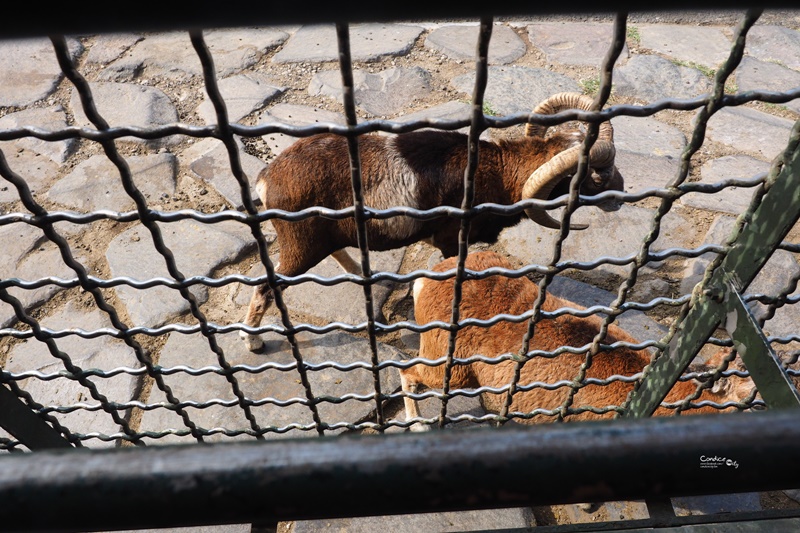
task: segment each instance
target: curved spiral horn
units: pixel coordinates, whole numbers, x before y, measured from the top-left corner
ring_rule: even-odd
[[[582,146],[574,146],[558,154],[536,170],[528,179],[523,188],[522,199],[547,199],[554,188],[566,175],[574,173],[577,168]],[[545,100],[534,109],[535,114],[555,114],[568,109],[592,110],[593,101],[590,97],[577,93],[558,93]],[[589,152],[589,165],[595,167],[605,167],[613,164],[615,153],[613,142],[613,129],[610,122],[603,122],[600,126],[597,139]],[[525,210],[527,216],[536,223],[549,228],[560,229],[561,225],[544,210],[535,208],[530,208]],[[528,123],[525,134],[544,137],[548,127],[542,125]],[[586,225],[571,225],[570,229],[586,229]]]

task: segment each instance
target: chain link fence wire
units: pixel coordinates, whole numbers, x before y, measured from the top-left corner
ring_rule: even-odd
[[[755,102],[782,104],[800,97],[800,90],[727,92],[725,87],[744,54],[748,32],[759,18],[760,11],[748,11],[736,29],[729,57],[715,73],[711,93],[688,99],[664,99],[643,105],[609,104],[617,59],[626,43],[627,14],[615,16],[613,34],[602,68],[593,111],[570,110],[553,115],[526,113],[496,116],[484,114],[485,93],[489,77],[488,52],[494,20],[481,18],[470,119],[359,120],[356,109],[348,24],[336,24],[346,123],[296,126],[279,122],[252,127],[231,121],[219,86],[213,56],[201,30],[189,30],[191,44],[202,67],[204,86],[217,118],[214,125],[199,126],[181,123],[150,127],[112,127],[97,110],[91,86],[72,59],[65,36],[50,38],[62,74],[77,93],[92,127],[70,126],[53,130],[24,126],[0,129],[0,140],[38,139],[49,143],[72,139],[97,143],[119,173],[119,183],[136,207],[130,211],[90,210],[86,212],[51,210],[38,200],[26,179],[10,167],[7,154],[0,151],[0,175],[19,195],[20,210],[0,213],[0,227],[23,224],[39,229],[47,242],[53,244],[70,275],[0,279],[0,299],[14,310],[16,321],[0,330],[7,345],[39,341],[53,359],[48,370],[1,371],[0,381],[38,417],[52,426],[71,446],[158,444],[165,436],[185,437],[200,443],[219,436],[261,439],[288,434],[294,436],[310,433],[322,436],[347,431],[381,431],[410,427],[404,416],[390,417],[386,406],[401,403],[405,393],[382,388],[381,375],[416,365],[445,365],[443,389],[408,395],[419,400],[434,398],[441,403],[438,416],[423,421],[442,427],[463,421],[475,424],[499,423],[544,414],[559,422],[586,411],[599,414],[624,412],[624,406],[575,406],[574,396],[582,387],[638,382],[641,375],[586,378],[596,355],[620,345],[661,354],[690,305],[691,294],[675,294],[640,303],[629,298],[646,264],[715,255],[707,276],[729,251],[732,242],[703,244],[693,248],[653,249],[666,217],[679,199],[690,193],[717,194],[735,186],[755,191],[749,213],[757,207],[767,179],[766,173],[747,178],[728,178],[709,184],[689,180],[690,171],[704,140],[709,119],[720,110]],[[464,195],[460,207],[444,206],[423,210],[405,206],[377,209],[365,204],[358,147],[360,135],[377,132],[397,134],[431,127],[450,131],[468,127],[469,160],[464,173]],[[238,139],[252,139],[276,132],[300,138],[325,132],[346,136],[351,160],[353,207],[339,210],[318,206],[295,212],[259,208],[242,165]],[[525,200],[512,205],[475,204],[474,183],[481,133],[532,123],[553,126],[578,119],[588,128],[579,164],[566,196],[556,200]],[[609,191],[590,198],[578,191],[588,169],[588,156],[600,123],[616,117],[650,117],[664,110],[696,112],[693,135],[681,154],[679,173],[665,186],[630,192]],[[117,146],[124,137],[156,141],[174,136],[217,139],[224,146],[241,198],[242,210],[228,209],[212,213],[191,209],[169,210],[155,208],[135,182],[130,163]],[[335,220],[352,218],[356,224],[362,274],[279,276],[269,252],[272,244],[262,225],[272,220],[300,221],[313,217]],[[561,210],[562,229],[554,244],[549,263],[474,272],[465,268],[470,227],[476,218],[488,213],[513,216],[532,206]],[[447,272],[416,270],[405,273],[375,271],[366,236],[366,222],[404,216],[419,220],[456,219],[460,224],[457,269]],[[209,225],[233,221],[248,230],[265,274],[185,275],[162,233],[169,224],[187,220]],[[125,276],[99,276],[85,269],[63,229],[65,223],[81,226],[106,222],[142,224],[169,275],[142,279]],[[649,229],[637,253],[623,257],[600,256],[587,262],[566,257],[562,247],[570,235],[569,222],[579,207],[595,205],[611,197],[629,204],[648,200],[654,206]],[[411,319],[382,324],[377,317],[373,287],[384,282],[402,286],[421,278],[456,279],[450,321],[418,324]],[[460,317],[461,284],[466,280],[499,275],[536,279],[541,293],[532,309],[520,315],[501,314],[487,320]],[[307,282],[327,287],[353,283],[363,287],[365,322],[316,325],[295,319],[281,292]],[[217,323],[206,316],[192,289],[267,284],[274,293],[279,323],[250,327],[240,323]],[[554,277],[572,272],[590,272],[608,264],[629,269],[611,304],[543,311],[542,304]],[[111,325],[94,329],[44,327],[36,310],[22,303],[13,290],[29,291],[51,286],[82,291],[107,318]],[[119,286],[144,290],[160,286],[177,292],[187,305],[189,318],[151,327],[127,321],[112,293]],[[518,353],[457,359],[454,355],[457,332],[469,326],[488,327],[504,321],[528,324]],[[539,321],[566,315],[603,317],[602,326],[590,345],[547,351],[530,349]],[[449,349],[440,359],[381,360],[378,353],[380,336],[409,332],[417,334],[441,327],[449,332]],[[242,331],[258,335],[278,334],[290,345],[291,362],[264,361],[257,365],[233,363],[219,338]],[[137,367],[120,366],[109,370],[82,367],[60,346],[71,339],[120,339],[134,354]],[[605,345],[608,327],[627,311],[659,312],[670,309],[672,327],[664,339]],[[320,335],[337,331],[359,335],[369,342],[362,361],[309,363],[298,334]],[[217,362],[197,369],[186,365],[162,366],[153,357],[152,342],[171,336],[200,335]],[[504,387],[461,390],[450,388],[452,368],[473,362],[495,364],[515,360],[514,379]],[[666,406],[680,414],[705,405],[721,410],[751,410],[765,407],[755,393],[741,402],[697,402],[702,390],[721,377],[747,378],[748,372],[726,367],[728,361],[709,375],[688,372],[680,379],[707,378],[692,396]],[[567,352],[585,355],[578,374],[553,383],[520,383],[520,368],[532,357],[555,358]],[[330,369],[341,372],[366,371],[372,374],[372,393],[346,392],[338,396],[319,395],[312,385],[312,374]],[[175,375],[198,377],[217,375],[227,380],[233,398],[202,401],[176,393],[165,378]],[[286,399],[248,396],[242,382],[276,371],[301,385],[302,395]],[[108,398],[97,383],[120,376],[146,381],[163,394],[164,402],[150,402],[145,394],[127,402]],[[557,409],[520,413],[509,411],[514,394],[535,389],[570,389],[566,400]],[[55,405],[29,394],[24,384],[32,379],[58,386],[63,379],[77,382],[85,391],[85,400]],[[777,294],[748,294],[745,301],[762,306],[761,326],[781,308],[798,304],[796,271]],[[476,398],[487,392],[506,396],[500,414],[450,414],[450,400],[456,397]],[[82,432],[69,427],[62,416],[77,412],[104,412],[120,430],[112,433]],[[320,407],[349,401],[373,405],[374,415],[358,421],[326,420]],[[245,427],[202,427],[194,413],[211,408],[239,411],[246,421]],[[257,408],[301,406],[311,418],[278,427],[258,418]],[[181,426],[142,431],[134,414],[166,409],[177,414]],[[767,338],[773,346],[791,346],[800,341],[800,332]],[[0,450],[12,452],[28,448],[13,436],[0,437]],[[787,372],[796,379],[796,350],[786,357]],[[794,255],[800,251],[797,243],[783,242],[779,249]],[[727,338],[711,338],[711,345],[732,346]]]

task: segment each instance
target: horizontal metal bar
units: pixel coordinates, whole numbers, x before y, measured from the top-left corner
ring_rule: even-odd
[[[621,1],[595,4],[589,9],[562,3],[537,3],[518,1],[493,2],[490,8],[480,3],[462,3],[457,6],[440,2],[405,2],[401,4],[380,3],[358,0],[314,4],[314,9],[301,8],[297,4],[282,2],[263,2],[255,6],[247,3],[226,5],[222,10],[220,4],[202,0],[194,2],[190,10],[162,10],[164,4],[145,0],[123,17],[115,16],[106,3],[89,1],[84,3],[81,10],[38,10],[33,3],[20,3],[15,9],[14,17],[0,28],[0,38],[47,35],[52,33],[77,34],[128,31],[147,31],[224,27],[347,21],[351,22],[407,20],[411,17],[416,20],[428,19],[477,18],[490,15],[501,16],[532,14],[549,15],[561,13],[592,13],[659,10],[667,11],[716,9],[741,10],[752,7],[752,3],[739,0],[713,1],[699,1],[679,0],[649,2],[645,7],[641,2]],[[758,4],[764,8],[796,8],[796,4],[785,0],[772,0]]]
[[[800,436],[800,415],[777,412],[712,415],[479,429],[270,441],[94,450],[46,451],[0,457],[0,512],[5,530],[82,531],[121,528],[149,528],[231,523],[264,523],[275,521],[623,500],[794,488],[800,479],[800,462],[791,460]],[[131,513],[129,509],[147,509],[141,513]]]
[[[197,138],[218,137],[216,125],[199,126],[180,123],[161,126],[138,127],[134,126],[116,127],[100,130],[88,127],[71,126],[55,129],[44,129],[33,126],[22,126],[8,129],[0,128],[0,140],[5,141],[28,137],[49,141],[58,141],[72,138],[93,140],[99,142],[127,137],[135,137],[143,139],[155,139],[176,135],[184,135]],[[691,99],[661,99],[645,105],[620,104],[607,107],[601,111],[566,111],[550,115],[531,113],[516,113],[505,116],[485,116],[487,126],[493,128],[506,128],[532,121],[547,126],[553,126],[574,120],[593,122],[607,121],[619,116],[648,117],[665,110],[691,111],[707,105],[710,96],[702,95]],[[353,127],[327,123],[316,123],[312,125],[296,126],[279,123],[252,126],[235,123],[228,124],[233,134],[245,137],[259,137],[272,133],[279,133],[301,137],[327,132],[346,136],[381,131],[389,133],[400,133],[432,127],[448,130],[456,130],[470,125],[469,119],[423,119],[405,122],[382,119],[363,120]],[[800,87],[783,92],[777,91],[755,90],[734,94],[723,95],[720,100],[720,106],[740,106],[747,103],[757,101],[779,104],[787,103],[800,97]],[[694,191],[707,193],[713,192],[714,184],[683,183],[674,188],[658,190],[659,194],[667,196],[679,195]],[[0,41],[4,38],[0,32]],[[753,186],[745,183],[746,187]]]

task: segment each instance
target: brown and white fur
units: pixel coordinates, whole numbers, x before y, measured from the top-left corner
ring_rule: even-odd
[[[365,205],[379,210],[401,205],[422,210],[443,206],[460,207],[464,193],[463,180],[468,154],[467,137],[460,133],[437,131],[419,131],[394,136],[366,135],[358,138]],[[256,187],[264,208],[298,211],[314,206],[343,209],[353,206],[350,163],[346,138],[333,134],[321,134],[299,140],[279,156],[259,175]],[[579,131],[546,136],[534,135],[494,142],[482,141],[479,148],[479,161],[476,172],[474,204],[493,203],[509,206],[523,199],[523,190],[533,173],[560,153],[580,145],[584,137]],[[277,272],[285,276],[294,276],[304,273],[330,255],[348,272],[360,273],[359,265],[348,256],[343,248],[357,246],[356,226],[353,218],[333,220],[317,216],[294,222],[273,220],[281,255]],[[439,249],[445,258],[457,254],[459,222],[455,217],[421,221],[404,215],[366,222],[368,249],[378,251],[398,248],[420,241],[426,241]],[[503,229],[518,223],[524,217],[522,213],[513,216],[483,214],[472,219],[469,243],[494,243]],[[582,194],[593,195],[606,190],[623,190],[623,179],[613,164],[613,155],[603,168],[593,168],[582,188]],[[248,326],[257,327],[274,298],[268,285],[255,287],[244,322]],[[252,351],[259,351],[264,344],[259,337],[242,331],[242,337]],[[551,196],[564,193],[569,181],[568,176],[547,190]],[[619,209],[620,203],[613,199],[598,206],[609,211]]]
[[[460,318],[488,319],[500,313],[520,315],[531,310],[539,292],[539,286],[525,277],[513,278],[498,275],[479,280],[468,280],[463,283]],[[454,358],[467,358],[478,354],[488,357],[520,352],[527,324],[502,321],[490,327],[468,326],[458,332]],[[601,320],[596,316],[585,318],[563,315],[553,319],[542,319],[536,326],[530,349],[552,351],[562,346],[579,347],[589,345],[600,330]],[[419,278],[414,285],[415,320],[421,325],[434,321],[450,322],[454,279],[441,281]],[[577,378],[586,354],[563,353],[553,358],[533,357],[521,368],[520,385],[536,382],[553,383]],[[512,381],[515,362],[506,361],[496,364],[479,362],[452,366],[451,389],[506,386]],[[622,347],[596,354],[586,374],[587,378],[606,379],[614,375],[631,376],[641,372],[650,361],[649,352]],[[577,391],[572,405],[577,408],[588,406],[603,408],[622,405],[634,384],[614,381],[606,385],[586,385]],[[508,412],[531,413],[536,409],[557,410],[567,398],[569,387],[562,387],[552,391],[539,388],[516,392]],[[431,388],[442,388],[445,365],[429,366],[419,364],[400,371],[403,392],[415,393],[421,385]],[[699,399],[720,402],[744,399],[752,389],[752,382],[732,376],[717,381],[703,392]],[[420,358],[439,359],[447,353],[449,332],[438,328],[421,333]],[[513,268],[507,260],[494,252],[479,252],[468,255],[466,269],[478,271],[494,267]],[[680,401],[695,392],[699,381],[678,381],[666,397],[667,402]],[[603,345],[621,341],[636,344],[636,340],[618,326],[610,325]],[[483,393],[481,400],[488,412],[501,411],[506,394]],[[580,306],[548,294],[542,307],[545,312],[565,307],[581,310]],[[567,421],[613,417],[614,411],[600,414],[584,411],[566,416]],[[419,417],[417,402],[405,397],[407,421]],[[542,413],[527,419],[516,419],[523,423],[540,423],[553,421],[554,417]],[[456,257],[437,264],[433,270],[441,273],[456,267]],[[715,367],[728,352],[721,350],[708,362]],[[686,412],[718,412],[715,408],[707,406]],[[661,406],[654,415],[663,415],[673,411]],[[423,431],[428,427],[418,423],[411,426],[414,431]],[[695,370],[710,370],[711,366]]]

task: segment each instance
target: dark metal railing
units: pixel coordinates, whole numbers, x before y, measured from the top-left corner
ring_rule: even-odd
[[[125,528],[146,528],[234,523],[266,523],[292,520],[545,505],[549,504],[711,494],[790,488],[800,479],[800,464],[791,459],[800,435],[797,414],[775,413],[714,415],[492,429],[369,436],[99,450],[49,451],[0,457],[0,508],[4,530],[85,531]],[[703,517],[672,518],[665,523],[690,523]],[[91,495],[91,512],[75,513],[85,507],[87,495]],[[640,519],[635,525],[652,526],[654,522]]]

